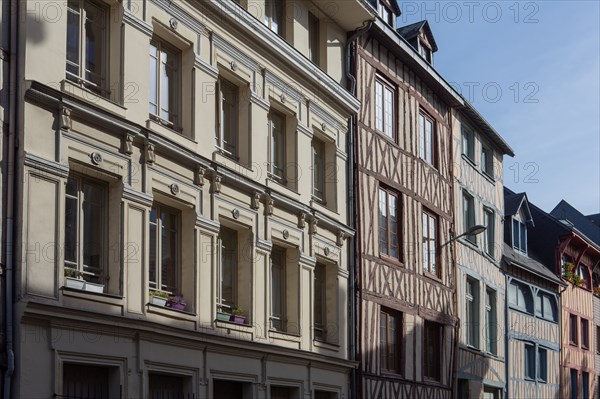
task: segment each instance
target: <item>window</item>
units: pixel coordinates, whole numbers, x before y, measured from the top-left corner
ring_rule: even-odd
[[[495,241],[494,243],[495,231],[495,212],[488,208],[484,208],[483,217],[484,215],[484,225],[486,228],[484,236],[484,250],[489,256],[494,257],[495,252],[494,249]]]
[[[244,382],[229,380],[213,380],[213,395],[208,397],[217,399],[220,398],[238,398],[242,399],[251,398],[253,389],[252,384],[248,382]],[[189,398],[185,397],[180,399],[195,399],[195,396],[191,396]],[[169,397],[165,397],[164,399],[169,399]],[[178,397],[173,399],[179,399]]]
[[[269,116],[269,129],[271,138],[270,143],[270,172],[272,177],[279,181],[285,183],[286,163],[286,134],[285,123],[286,119],[283,114],[275,110],[271,110]]]
[[[479,310],[479,285],[477,280],[467,277],[466,282],[466,321],[467,345],[478,348],[479,338],[478,318]]]
[[[379,1],[378,4],[378,13],[381,18],[389,25],[393,27],[394,27],[394,15],[390,9],[381,1]]]
[[[508,301],[511,306],[520,310],[528,313],[533,314],[534,311],[533,306],[533,300],[531,290],[528,286],[515,281],[511,281],[509,287],[509,296]]]
[[[282,248],[274,246],[271,253],[271,327],[276,330],[285,331],[286,290],[286,267],[285,250]]]
[[[425,354],[424,357],[424,374],[425,378],[432,379],[436,381],[440,381],[441,374],[440,372],[443,349],[442,342],[442,325],[431,321],[425,320],[424,323],[424,341],[423,345]]]
[[[579,399],[578,396],[578,373],[576,369],[570,369],[570,385],[571,391],[570,389],[571,395],[571,399]]]
[[[180,125],[179,116],[180,103],[179,98],[180,94],[179,90],[180,86],[180,63],[181,55],[179,50],[172,46],[156,38],[150,42],[149,50],[150,60],[149,105],[149,112],[152,119],[173,129],[178,130]]]
[[[462,154],[469,158],[473,163],[475,160],[475,144],[474,133],[471,129],[464,127],[462,131]]]
[[[225,227],[221,227],[219,238],[220,239],[221,259],[220,282],[220,297],[218,302],[222,308],[233,310],[237,305],[237,285],[238,263],[238,237],[236,231]]]
[[[589,321],[586,319],[581,318],[581,347],[586,350],[589,350]]]
[[[106,257],[107,250],[106,246],[108,229],[107,222],[107,187],[104,183],[72,174],[68,177],[65,194],[65,274],[81,276],[85,280],[92,283],[103,283],[105,279]]]
[[[482,145],[481,164],[482,172],[493,179],[494,177],[493,158],[493,154],[492,150],[484,145]]]
[[[164,291],[170,293],[176,293],[178,289],[177,283],[179,266],[179,212],[175,210],[159,204],[154,204],[151,209],[149,226],[150,224],[149,283],[150,289],[160,291]]]
[[[309,46],[309,58],[314,64],[319,65],[320,59],[320,26],[319,19],[313,14],[309,12],[308,15],[308,30],[309,38],[308,42]]]
[[[589,399],[589,373],[587,372],[582,372],[582,399]]]
[[[66,68],[67,78],[103,96],[108,96],[107,83],[107,76],[108,58],[107,54],[108,34],[107,24],[108,20],[108,8],[95,1],[85,0],[68,0],[67,7],[67,19]]]
[[[600,354],[600,326],[596,326],[596,353],[599,354]],[[599,386],[600,388],[600,385]]]
[[[435,275],[439,275],[438,267],[436,263],[437,257],[436,253],[437,247],[437,217],[426,211],[422,211],[422,234],[423,256],[423,267],[424,271]]]
[[[430,48],[424,42],[420,40],[419,43],[419,53],[427,62],[431,64],[432,62],[432,52]]]
[[[428,163],[433,166],[435,166],[435,153],[434,134],[435,136],[434,128],[435,124],[432,118],[421,111],[419,115],[420,143],[420,158]]]
[[[112,397],[119,396],[119,389],[110,382],[115,378],[111,378],[111,368],[107,367],[92,366],[77,364],[63,364],[63,391],[62,398],[93,399],[108,399]]]
[[[513,218],[513,248],[514,248],[522,252],[527,253],[527,232],[526,225],[522,222]]]
[[[475,217],[474,198],[470,195],[467,192],[463,191],[463,233],[468,231],[472,227],[475,225]],[[472,243],[476,244],[476,235],[468,235],[464,237]]]
[[[496,292],[488,287],[486,290],[486,306],[485,310],[486,334],[486,348],[489,353],[493,354],[497,354],[497,339],[496,298]]]
[[[380,315],[380,344],[381,366],[383,370],[396,373],[400,373],[401,358],[400,354],[402,345],[402,314],[393,310],[381,308]]]
[[[524,350],[525,364],[525,378],[534,380],[536,377],[536,370],[535,355],[536,357],[535,349],[535,345],[526,343],[524,346],[525,352]]]
[[[397,194],[387,189],[379,188],[379,238],[380,254],[388,256],[396,259],[400,259],[399,235],[400,222],[399,224],[399,203]]]
[[[326,338],[326,314],[327,310],[326,305],[326,266],[320,263],[317,263],[314,270],[314,299],[313,306],[314,328],[314,336],[316,339],[323,340]]]
[[[589,270],[587,266],[583,264],[580,264],[577,269],[577,273],[582,280],[583,280],[583,284],[586,289],[591,289],[591,281],[589,273]]]
[[[536,315],[550,321],[558,322],[558,311],[557,306],[556,299],[553,295],[540,291],[536,297]]]
[[[337,399],[338,397],[336,393],[335,392],[321,391],[315,390],[314,393],[314,399]]]
[[[320,200],[320,201],[325,202],[325,176],[326,172],[325,167],[325,143],[317,138],[313,136],[312,143],[313,165],[313,196]]]
[[[544,382],[544,383],[548,381],[547,376],[547,350],[543,348],[538,347],[538,354],[537,373],[537,377],[538,381]]]
[[[578,318],[576,315],[570,314],[569,317],[569,343],[572,345],[578,345]]]
[[[219,79],[218,84],[219,88],[220,114],[218,120],[219,125],[218,132],[216,139],[216,145],[218,149],[228,156],[237,159],[238,155],[238,138],[239,124],[238,120],[239,114],[239,88],[235,85],[223,79]]]
[[[375,98],[376,116],[375,114],[376,124],[376,129],[391,138],[395,138],[394,126],[395,120],[394,115],[395,95],[395,91],[393,87],[382,80],[382,79],[377,78],[375,87],[376,89]]]
[[[281,36],[283,36],[284,30],[284,18],[285,2],[282,0],[265,0],[265,7],[264,24],[272,31]]]
[[[149,399],[178,398],[184,398],[193,397],[192,392],[187,392],[190,384],[189,382],[190,378],[188,377],[165,374],[149,373],[148,380],[149,388],[148,395]]]

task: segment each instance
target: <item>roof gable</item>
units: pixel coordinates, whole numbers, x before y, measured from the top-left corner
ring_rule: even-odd
[[[550,213],[554,217],[559,220],[568,222],[595,244],[600,245],[600,226],[595,224],[591,218],[584,215],[566,201],[563,198]]]
[[[432,52],[436,52],[438,49],[436,42],[427,20],[423,20],[403,27],[397,28],[397,32],[406,40],[414,46],[414,39],[422,34],[426,39],[426,41],[431,47]]]

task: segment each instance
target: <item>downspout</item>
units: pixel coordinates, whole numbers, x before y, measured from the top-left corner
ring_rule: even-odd
[[[15,247],[13,236],[14,229],[15,185],[18,178],[15,173],[15,162],[17,149],[16,136],[18,131],[16,126],[18,89],[17,78],[18,58],[17,39],[19,8],[19,1],[13,0],[10,4],[10,18],[9,35],[10,39],[9,58],[9,89],[8,130],[8,143],[6,152],[7,156],[6,164],[7,170],[6,177],[6,222],[5,227],[6,231],[5,252],[5,329],[7,365],[4,375],[3,390],[3,398],[10,398],[12,377],[15,367],[15,362],[13,336],[13,258]]]
[[[349,297],[350,297],[348,314],[349,324],[349,356],[350,360],[356,360],[356,305],[357,295],[355,282],[357,277],[356,270],[356,260],[358,256],[360,248],[359,232],[357,220],[357,210],[355,206],[355,186],[354,182],[357,177],[357,170],[355,167],[355,152],[354,137],[355,131],[356,115],[352,115],[348,123],[347,155],[348,153],[347,172],[348,200],[347,207],[347,219],[349,224],[355,231],[355,236],[348,239],[348,266],[350,275],[349,288]],[[353,32],[347,41],[345,47],[345,75],[350,83],[349,93],[355,96],[356,86],[356,80],[351,69],[351,55],[353,42],[360,36],[368,31],[372,27],[373,21],[365,21],[363,27]],[[350,387],[349,398],[361,398],[357,391],[356,368],[352,368],[350,379]]]

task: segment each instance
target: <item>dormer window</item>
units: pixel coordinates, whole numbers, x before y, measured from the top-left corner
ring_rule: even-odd
[[[513,242],[512,244],[514,248],[526,254],[527,252],[527,231],[525,223],[522,222],[516,219],[513,219],[513,235],[512,233]]]
[[[419,52],[422,57],[430,64],[432,64],[432,51],[421,39],[419,42]]]
[[[379,1],[378,4],[378,13],[381,18],[389,25],[393,27],[394,25],[394,15],[392,11],[381,1]]]

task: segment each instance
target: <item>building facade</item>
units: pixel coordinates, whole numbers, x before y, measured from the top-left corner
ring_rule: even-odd
[[[503,214],[504,206],[503,183],[503,155],[514,156],[513,151],[494,130],[469,104],[454,113],[453,125],[455,226],[457,238],[456,243],[457,293],[458,314],[460,321],[456,371],[457,385],[456,398],[503,398],[506,381],[504,361],[506,357],[503,336],[505,301],[505,277],[501,265],[503,250]],[[475,225],[483,225],[487,229],[479,235],[462,235]]]
[[[452,172],[452,107],[464,105],[462,98],[432,69],[431,60],[408,42],[394,26],[394,9],[386,1],[378,4],[378,17],[369,30],[358,38],[354,54],[354,69],[357,80],[357,96],[363,105],[357,119],[355,141],[356,145],[357,283],[357,350],[360,361],[357,394],[363,398],[452,398],[456,330],[458,321],[454,303],[455,282],[451,245],[442,245],[451,239],[449,232],[454,230],[454,210]],[[432,42],[424,40],[427,34],[420,31],[414,37],[425,47]]]
[[[536,217],[532,215],[530,204],[525,194],[516,194],[505,188],[503,268],[506,274],[506,349],[507,397],[548,398],[561,398],[560,379],[561,349],[561,330],[560,293],[566,288],[566,284],[554,273],[552,265],[541,263],[545,256],[540,256],[533,243],[538,228],[544,221],[541,216]]]
[[[18,39],[19,52],[13,59],[22,89],[16,97],[15,195],[6,199],[15,205],[14,283],[4,276],[6,286],[14,284],[14,318],[16,368],[11,378],[5,364],[8,397],[77,397],[93,391],[93,397],[296,398],[348,398],[349,374],[354,367],[348,342],[349,252],[346,240],[353,234],[347,215],[347,119],[359,109],[359,102],[345,90],[344,63],[346,35],[374,16],[371,8],[360,1],[227,1],[101,0],[71,0],[63,2],[30,1],[10,2],[17,19],[9,34]],[[451,325],[453,317],[442,318],[452,292],[445,269],[440,283],[430,284],[443,294],[442,309],[428,315]],[[448,193],[430,200],[446,230],[452,217]],[[448,157],[440,154],[441,177],[449,180]],[[444,372],[442,382],[448,384],[449,373]]]

